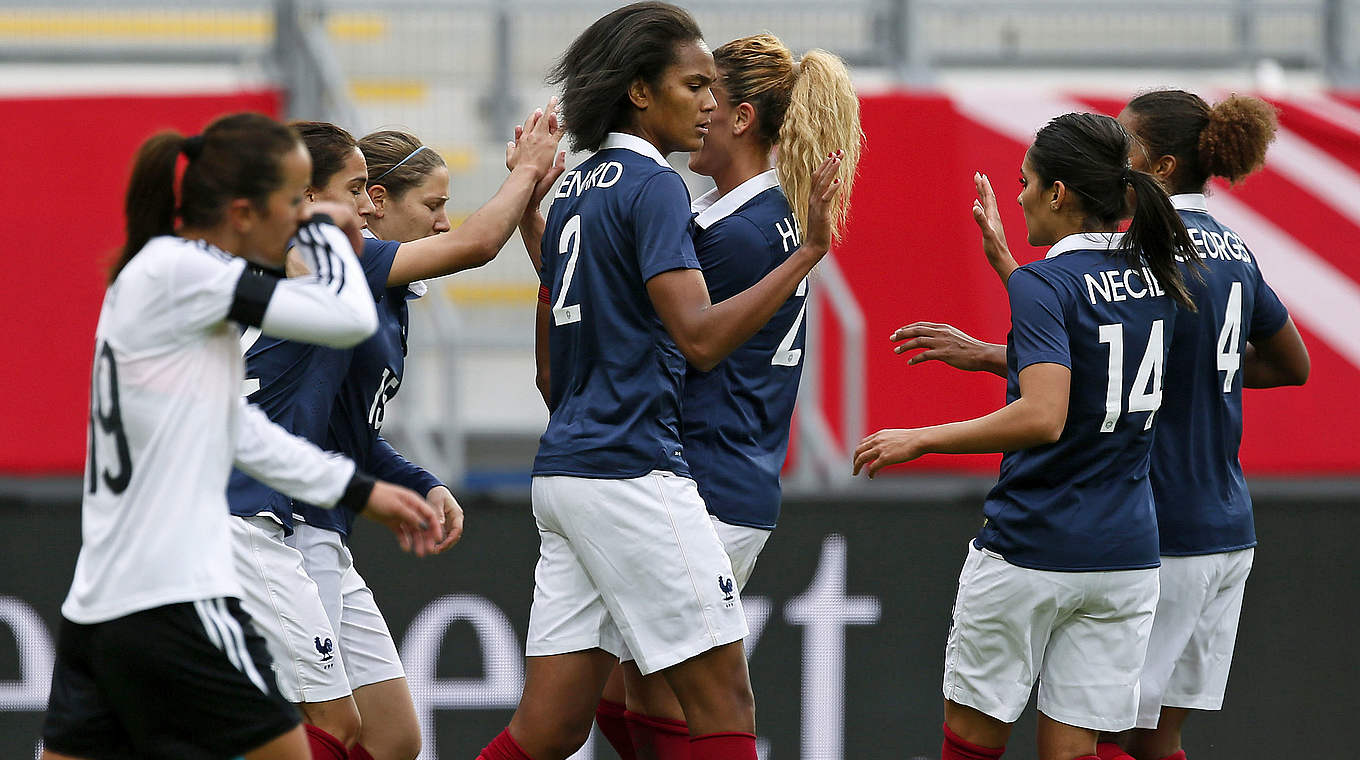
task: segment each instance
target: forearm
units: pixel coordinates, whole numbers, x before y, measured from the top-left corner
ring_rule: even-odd
[[[304,502],[329,507],[341,501],[355,480],[356,468],[352,461],[338,454],[326,452],[269,421],[262,411],[239,398],[234,464],[242,471],[275,490]]]
[[[484,265],[493,260],[514,232],[529,200],[539,175],[530,167],[522,166],[514,169],[494,196],[452,231],[403,244],[399,249],[387,282],[392,288],[420,280],[443,276]]]
[[[997,252],[988,252],[987,255],[988,262],[1000,279],[1003,288],[1007,283],[1011,275],[1019,266],[1008,250],[1004,248]]]
[[[929,427],[922,430],[922,442],[926,453],[956,454],[1001,453],[1029,448],[1054,442],[1061,436],[1061,427],[1056,429],[1023,397],[981,418]]]
[[[706,372],[748,340],[765,325],[796,290],[798,286],[825,254],[824,250],[804,246],[795,251],[787,260],[750,288],[721,302],[696,310],[685,323],[672,332],[691,363]],[[683,332],[683,338],[675,332]]]
[[[535,365],[536,371],[535,384],[546,406],[551,410],[551,382],[549,340],[550,318],[550,309],[549,305],[540,301],[537,305],[535,321]]]
[[[542,239],[545,231],[546,221],[540,212],[535,208],[527,211],[521,218],[518,226],[521,237],[535,272],[542,271]]]
[[[298,232],[299,246],[295,249],[310,274],[278,281],[258,324],[262,333],[275,337],[341,348],[355,345],[373,333],[378,323],[373,299],[357,257],[344,234],[332,224],[310,223],[302,226]]]
[[[1003,378],[1007,376],[1006,344],[980,343],[977,352],[976,359],[979,370],[989,372]]]
[[[366,467],[372,475],[382,480],[406,487],[422,495],[426,494],[432,489],[443,484],[436,476],[407,459],[393,448],[386,440],[379,436],[366,463]]]

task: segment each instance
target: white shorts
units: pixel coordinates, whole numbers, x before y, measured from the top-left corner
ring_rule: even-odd
[[[772,531],[765,529],[728,524],[713,516],[712,521],[716,532],[730,560],[738,589],[743,591],[754,569],[757,559]]]
[[[351,693],[342,654],[336,647],[334,629],[322,604],[317,586],[304,570],[302,554],[285,543],[283,526],[268,517],[234,518],[230,520],[235,563],[244,589],[242,605],[268,646],[278,687],[285,699],[295,703],[316,703],[342,698]]]
[[[600,479],[563,476],[537,476],[532,480],[533,507],[541,542],[526,649],[527,656],[544,656],[600,648],[620,656],[626,650],[635,656],[644,675],[662,670],[715,647],[743,639],[748,633],[735,575],[693,480],[656,470],[648,475],[630,479]]]
[[[1039,682],[1038,709],[1050,718],[1073,726],[1104,731],[1120,731],[1134,727],[1138,704],[1138,678],[1142,670],[1158,594],[1158,569],[1087,572],[1059,572],[1028,569],[1009,564],[998,555],[976,548],[970,540],[969,553],[962,571],[946,648],[943,694],[946,699],[972,707],[1007,724],[1019,719],[1037,678]]]
[[[1209,710],[1221,710],[1233,653],[1245,587],[1254,560],[1254,548],[1200,556],[1163,557],[1160,571],[1161,593],[1152,630],[1146,663],[1140,680],[1141,691],[1137,728],[1156,729],[1162,706]]]
[[[301,552],[307,574],[316,582],[322,604],[334,628],[339,634],[338,648],[342,654],[348,680],[353,689],[405,676],[393,638],[370,590],[354,566],[352,555],[339,533],[298,523],[288,541]]]

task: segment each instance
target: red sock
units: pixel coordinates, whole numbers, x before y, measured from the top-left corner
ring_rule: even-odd
[[[756,738],[754,734],[739,732],[723,732],[694,737],[690,741],[690,749],[692,760],[757,760],[756,745]]]
[[[1187,760],[1187,756],[1183,749],[1162,759],[1163,760]]]
[[[636,760],[637,756],[634,750],[628,724],[625,718],[626,709],[624,705],[601,698],[597,706],[596,722],[601,732],[622,760]]]
[[[1005,747],[995,748],[984,747],[970,743],[954,734],[946,723],[942,725],[944,736],[941,752],[941,760],[997,760],[1003,755]]]
[[[1101,760],[1133,760],[1135,759],[1116,743],[1112,742],[1099,742],[1096,747],[1096,756]]]
[[[347,760],[349,755],[343,743],[335,737],[322,729],[310,724],[304,724],[309,746],[313,760]]]
[[[515,741],[506,729],[496,736],[481,752],[478,756],[478,760],[533,760]]]
[[[371,754],[361,745],[356,743],[349,751],[349,760],[375,760]]]
[[[683,721],[649,716],[628,711],[625,715],[629,735],[637,757],[656,758],[656,760],[687,760],[691,757],[690,738],[687,724]]]

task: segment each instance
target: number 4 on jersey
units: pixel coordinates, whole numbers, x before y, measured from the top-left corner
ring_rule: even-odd
[[[1232,393],[1234,379],[1241,366],[1242,284],[1234,280],[1231,285],[1225,315],[1225,320],[1217,340],[1217,369],[1224,372],[1223,393]]]

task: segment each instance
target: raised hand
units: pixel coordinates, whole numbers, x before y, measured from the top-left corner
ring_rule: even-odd
[[[993,190],[987,175],[975,172],[973,177],[977,196],[972,205],[972,215],[982,234],[983,250],[988,262],[997,273],[1004,285],[1011,274],[1018,266],[1008,248],[1002,223]]]
[[[558,163],[564,163],[565,154],[559,154],[558,146],[564,133],[556,113],[557,99],[554,95],[548,103],[546,109],[536,109],[522,125],[516,127],[514,140],[507,143],[506,152],[506,167],[513,171],[520,166],[529,166],[540,179],[552,172]]]
[[[434,549],[435,554],[441,553],[451,547],[460,540],[463,533],[464,517],[463,510],[449,489],[444,486],[437,486],[430,490],[426,497],[429,504],[441,513],[442,519],[443,538]]]
[[[804,231],[803,245],[819,250],[824,253],[830,249],[832,234],[832,218],[835,205],[834,201],[839,190],[841,182],[837,175],[843,151],[838,150],[827,157],[813,174],[813,182],[809,195],[808,229]]]
[[[902,354],[919,349],[926,349],[908,358],[908,364],[914,365],[922,362],[936,360],[958,369],[969,371],[987,371],[1004,377],[1006,372],[1005,346],[983,342],[948,324],[924,322],[915,322],[897,329],[891,336],[891,341],[907,341],[893,347],[893,353]]]
[[[418,556],[424,556],[435,552],[442,535],[442,516],[414,491],[382,481],[377,481],[361,514],[386,526],[396,534],[401,548]]]

